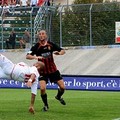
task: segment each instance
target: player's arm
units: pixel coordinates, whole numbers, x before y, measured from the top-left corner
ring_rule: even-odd
[[[38,60],[44,58],[42,56],[38,56],[34,55],[35,54],[31,51],[29,51],[26,56],[26,59],[33,60],[33,59]]]
[[[54,54],[57,55],[64,55],[65,54],[65,50],[63,49],[59,51],[55,51]]]
[[[37,56],[29,54],[27,54],[26,57],[26,59],[31,59],[29,60],[37,59]]]
[[[52,47],[54,52],[52,52],[56,55],[64,55],[65,54],[65,50],[64,49],[60,47],[56,44],[52,42],[49,43],[53,46]]]
[[[34,81],[35,81],[36,75],[34,73],[32,74],[31,75],[27,83],[26,82],[27,87],[31,87]]]
[[[41,56],[39,56],[28,54],[26,55],[26,59],[32,60],[35,59],[36,60],[44,58]]]
[[[26,59],[33,60],[33,59],[38,60],[37,56],[36,55],[36,46],[33,46],[30,51],[27,52]]]

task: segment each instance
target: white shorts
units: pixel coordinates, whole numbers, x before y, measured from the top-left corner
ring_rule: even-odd
[[[36,96],[37,94],[38,82],[39,81],[35,81],[35,83],[34,81],[31,87],[31,93],[35,94]]]
[[[9,79],[11,74],[11,73],[14,66],[14,65],[9,59],[4,56],[5,55],[0,54],[0,68],[1,66],[0,73],[0,78],[6,78],[6,75],[8,77],[9,75]]]

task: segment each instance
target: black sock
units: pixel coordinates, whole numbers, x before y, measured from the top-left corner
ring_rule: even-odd
[[[58,89],[58,91],[57,96],[59,100],[64,93],[64,89]]]
[[[43,95],[41,95],[42,100],[45,106],[48,106],[47,98],[47,94],[46,93]]]

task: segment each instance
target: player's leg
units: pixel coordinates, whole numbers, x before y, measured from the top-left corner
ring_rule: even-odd
[[[29,108],[29,112],[33,114],[35,113],[34,106],[35,99],[36,95],[32,93],[31,94],[31,103]]]
[[[36,81],[32,84],[31,89],[31,100],[29,110],[30,113],[34,114],[35,112],[34,108],[35,98],[37,94],[37,86],[38,88],[37,84],[38,86],[38,81]]]
[[[11,61],[6,57],[4,55],[0,54],[0,66],[3,70],[5,74],[10,75],[12,70],[14,66],[15,65],[11,62],[13,61]]]
[[[6,42],[6,49],[9,49],[9,39],[7,39]]]
[[[62,79],[58,81],[57,82],[57,83],[59,87],[57,95],[54,97],[58,100],[59,100],[62,105],[66,105],[66,103],[63,98],[61,98],[65,91],[65,87],[63,79]]]
[[[50,81],[53,82],[57,82],[57,84],[59,87],[57,95],[54,97],[58,100],[59,100],[62,105],[66,105],[65,100],[64,102],[63,98],[61,98],[65,91],[65,87],[63,79],[59,71],[57,71],[51,75]]]
[[[10,79],[10,77],[4,73],[3,69],[0,67],[0,78],[9,79]]]
[[[15,49],[15,41],[12,41],[11,43],[12,49]]]
[[[42,100],[44,104],[44,106],[42,110],[45,111],[47,111],[49,109],[48,104],[47,98],[46,87],[46,82],[47,81],[43,80],[48,78],[42,77],[40,79],[40,92]]]
[[[23,48],[23,45],[25,45],[25,41],[22,39],[18,42],[20,42],[20,48]]]

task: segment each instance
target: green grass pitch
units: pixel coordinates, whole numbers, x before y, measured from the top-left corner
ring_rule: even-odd
[[[35,111],[36,111],[34,115],[30,114],[28,111],[30,100],[30,89],[0,89],[0,120],[116,120],[114,119],[119,120],[120,116],[120,93],[118,92],[95,91],[84,91],[66,90],[66,91],[64,95],[64,98],[67,104],[66,106],[61,105],[54,97],[56,95],[57,91],[58,90],[47,90],[49,106],[50,107],[49,111],[45,112],[41,111],[41,109],[43,106],[43,104],[40,97],[39,90],[38,91],[38,95],[36,96],[35,107]]]

